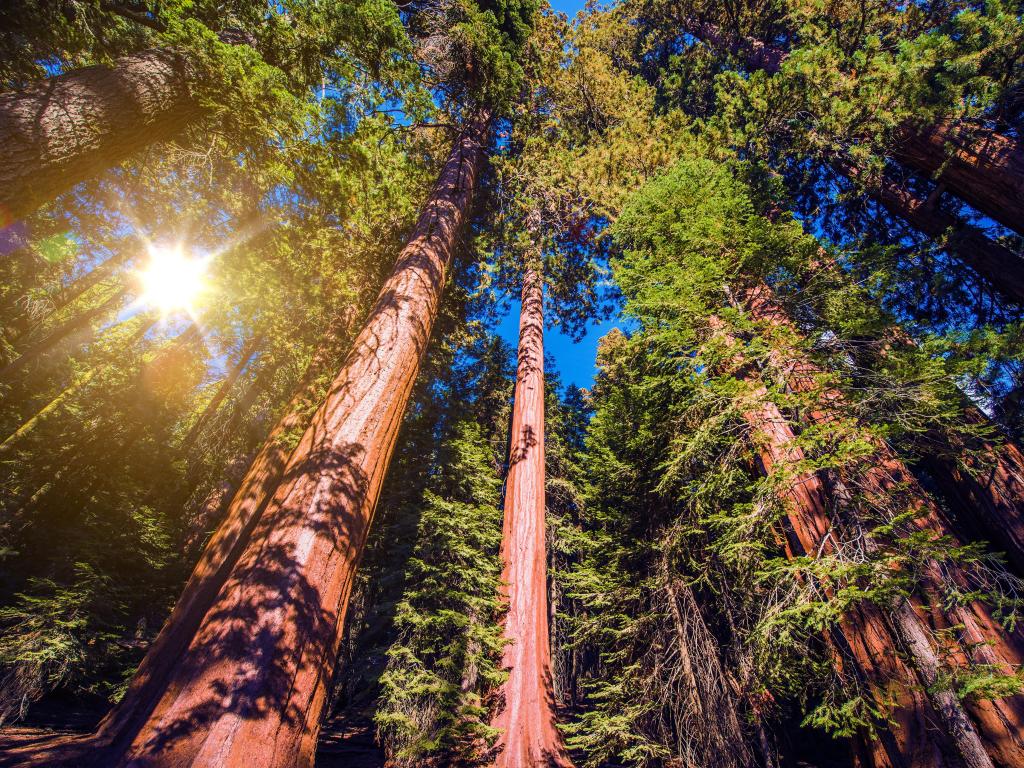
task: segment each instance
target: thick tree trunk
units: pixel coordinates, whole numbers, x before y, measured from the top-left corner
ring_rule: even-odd
[[[346,310],[335,319],[314,355],[298,388],[248,468],[224,513],[222,522],[206,545],[195,568],[165,624],[134,675],[125,695],[100,724],[90,746],[110,745],[110,753],[122,752],[134,738],[164,693],[167,682],[239,558],[268,502],[279,485],[290,454],[291,436],[306,428],[320,391],[317,379],[350,336],[352,314]],[[76,765],[84,764],[85,758],[65,748],[66,754],[59,754],[61,760]],[[97,767],[109,764],[107,751],[93,761]]]
[[[946,237],[945,248],[952,255],[961,260],[973,269],[1007,300],[1017,303],[1024,303],[1024,258],[988,236],[979,229],[941,212],[927,202],[921,200],[888,176],[883,175],[877,182],[868,186],[868,192],[892,214],[905,221],[913,228],[933,239]],[[832,165],[848,178],[856,180],[860,174],[852,164],[838,161]]]
[[[501,688],[502,701],[492,725],[502,731],[497,746],[496,768],[528,768],[571,765],[556,724],[551,666],[546,569],[543,323],[543,289],[539,272],[530,266],[524,270],[517,371],[511,437],[511,451],[505,489],[504,518],[501,554],[508,611],[505,621],[505,634],[509,641],[502,660],[510,675]]]
[[[1011,566],[1024,576],[1024,453],[1012,441],[995,439],[983,436],[964,436],[933,430],[927,437],[940,449],[924,455],[921,461],[945,498],[955,509],[954,522],[962,532],[974,539],[991,541],[1006,555]],[[963,418],[979,428],[994,429],[988,418],[964,397]],[[900,326],[891,326],[886,333],[884,349],[889,345],[911,347],[916,343]],[[838,268],[823,250],[820,267],[833,271]],[[781,214],[781,209],[776,209],[769,214],[774,222]],[[781,310],[774,315],[782,317]]]
[[[959,449],[955,455],[947,451],[925,456],[923,462],[934,482],[953,509],[956,518],[965,520],[968,530],[975,531],[978,523],[984,536],[1006,555],[1009,565],[1020,575],[1024,575],[1024,455],[1019,447],[1010,441],[998,442],[986,439],[975,438],[965,441],[959,438],[950,449]],[[970,405],[965,411],[965,418],[978,423],[988,422],[986,417]],[[947,436],[937,437],[948,444]]]
[[[483,155],[490,114],[480,109],[458,139],[414,231],[346,361],[288,463],[281,483],[257,523],[250,539],[185,650],[178,658],[156,660],[148,669],[161,675],[161,695],[128,747],[104,756],[105,765],[273,768],[311,766],[352,585],[395,439],[438,309],[448,267],[469,207]]]
[[[151,143],[171,137],[202,114],[190,91],[191,68],[183,57],[168,50],[148,50],[118,59],[113,67],[93,66],[53,77],[22,91],[0,95],[0,206],[11,218],[19,219],[80,182],[120,162]]]
[[[865,735],[857,739],[857,749],[861,763],[872,768],[922,768],[961,765],[954,745],[942,732],[930,726],[937,714],[913,669],[908,666],[881,611],[869,602],[863,602],[847,611],[836,632],[830,633],[829,645],[839,665],[854,664],[853,674],[865,685],[873,699],[872,704],[884,711],[888,709],[891,722],[880,726],[880,738]],[[829,513],[828,493],[820,477],[812,472],[793,476],[781,492],[786,515],[787,552],[792,556],[838,556]],[[786,473],[806,460],[787,420],[768,398],[766,389],[758,386],[751,395],[751,404],[743,413],[751,428],[756,451],[765,474],[780,470]],[[972,751],[975,744],[971,743],[966,748]]]
[[[988,665],[1007,674],[1022,664],[1021,638],[1003,629],[986,604],[976,600],[965,606],[952,606],[944,611],[943,588],[949,579],[967,594],[973,587],[968,577],[953,564],[944,567],[932,560],[924,564],[919,590],[930,610],[930,614],[918,607],[940,629],[958,628],[955,634],[960,648],[955,660],[961,667],[972,663]],[[869,505],[881,509],[891,504],[913,513],[913,525],[921,532],[957,543],[956,537],[941,511],[919,485],[903,463],[884,442],[869,438],[875,444],[876,456],[850,484]],[[967,705],[987,752],[995,762],[1004,766],[1024,766],[1024,694],[1000,699],[974,701]],[[821,371],[797,350],[779,349],[773,364],[790,388],[798,392],[815,392]],[[748,291],[745,303],[752,317],[770,327],[784,327],[790,332],[796,331],[766,285]],[[843,396],[833,388],[819,393],[819,404],[806,415],[809,421],[828,424],[836,420],[836,410],[843,405]],[[947,732],[955,739],[962,757],[972,764],[981,764],[970,739],[961,741],[962,717],[946,721]],[[950,702],[933,702],[940,716],[950,713]],[[928,667],[928,659],[916,659],[915,665],[920,672]]]
[[[937,177],[949,191],[985,215],[1019,233],[1024,235],[1024,147],[1018,139],[981,128],[970,130],[946,120],[927,126],[905,126],[894,149],[894,159],[927,175]],[[739,38],[724,32],[714,24],[685,19],[682,24],[687,32],[742,57],[748,69],[776,73],[788,56],[788,52],[758,40]]]
[[[980,212],[1018,233],[1024,234],[1024,149],[1018,139],[986,129],[956,126],[948,120],[922,128],[907,128],[903,133],[896,149],[897,160],[931,176],[938,174],[938,178],[948,189]]]

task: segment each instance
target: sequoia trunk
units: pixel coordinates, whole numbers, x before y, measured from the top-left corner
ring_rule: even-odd
[[[977,228],[949,216],[917,197],[884,174],[877,182],[868,186],[868,192],[892,214],[905,221],[913,228],[933,239],[947,237],[945,248],[952,255],[961,260],[973,269],[1007,300],[1024,304],[1024,259]],[[837,162],[833,166],[850,179],[857,179],[857,169],[849,163]]]
[[[509,641],[502,660],[510,675],[501,688],[502,700],[492,726],[501,729],[495,768],[532,768],[540,766],[570,766],[556,723],[551,667],[546,572],[543,329],[543,287],[538,271],[528,267],[524,272],[517,369],[508,473],[506,480],[501,554],[508,611],[505,621],[505,634]]]
[[[938,179],[952,192],[979,211],[1018,233],[1024,234],[1024,151],[1018,139],[985,129],[956,126],[948,120],[923,128],[907,128],[902,134],[896,150],[896,159],[928,175],[939,174]]]
[[[1019,447],[1010,441],[1001,442],[981,438],[955,439],[950,448],[956,449],[956,456],[945,451],[924,457],[924,464],[944,497],[951,505],[958,521],[963,520],[968,530],[979,531],[1006,555],[1009,563],[1019,575],[1024,575],[1024,455]],[[975,422],[987,421],[985,415],[970,405],[965,411],[965,418]],[[939,436],[943,441],[948,443],[947,436]]]
[[[100,724],[96,737],[96,744],[112,744],[112,751],[124,748],[134,737],[164,693],[167,682],[239,558],[268,502],[280,483],[284,468],[290,455],[290,436],[306,427],[319,390],[316,378],[347,338],[348,313],[344,313],[332,325],[313,357],[300,385],[243,476],[215,532],[205,547],[171,614],[134,675],[125,695]],[[202,536],[206,527],[197,521],[197,526],[204,529],[195,533]],[[106,764],[101,757],[99,764]]]
[[[448,267],[469,206],[482,158],[490,114],[480,109],[458,139],[414,231],[327,396],[285,467],[282,481],[257,522],[249,540],[180,659],[153,664],[162,678],[159,698],[128,747],[106,758],[106,765],[277,768],[312,765],[323,710],[354,577],[399,426],[438,309]]]
[[[170,50],[148,50],[118,59],[113,67],[93,66],[59,75],[21,91],[0,95],[0,211],[10,219],[19,219],[80,182],[120,162],[151,143],[169,138],[202,114],[189,89],[190,71],[185,58]]]
[[[1020,637],[1002,628],[987,605],[976,599],[965,606],[955,605],[943,612],[943,582],[950,580],[967,595],[971,590],[971,582],[955,563],[947,563],[945,568],[932,559],[923,565],[919,595],[929,607],[928,613],[918,605],[922,621],[926,618],[940,631],[954,631],[959,650],[950,657],[960,666],[978,664],[1005,672],[1017,669],[1022,661]],[[856,476],[841,481],[854,485],[862,500],[873,507],[883,508],[889,501],[913,514],[912,525],[923,534],[956,543],[957,539],[942,512],[887,444],[867,435],[875,447],[875,456]],[[1001,766],[1024,766],[1024,694],[1004,698],[969,702],[967,706],[987,753]],[[797,349],[779,349],[775,354],[774,365],[788,386],[796,392],[813,393],[821,371]],[[766,285],[762,285],[747,292],[746,303],[752,317],[770,327],[786,328],[786,339],[796,330]],[[951,702],[933,702],[964,759],[972,765],[983,765],[970,735],[963,732],[963,717],[949,719]],[[832,388],[818,393],[818,403],[807,415],[808,420],[820,423],[835,421],[843,402],[842,394]],[[924,673],[928,659],[917,659],[914,664]]]
[[[889,713],[890,722],[881,726],[883,731],[876,740],[866,734],[855,741],[861,764],[875,768],[922,768],[960,765],[953,742],[930,724],[938,718],[935,709],[923,690],[915,671],[907,664],[882,612],[871,603],[864,601],[848,609],[836,632],[831,632],[827,640],[838,665],[853,664],[855,677],[864,684],[874,699],[873,706]],[[794,556],[836,555],[826,487],[816,472],[795,475],[783,488],[787,553]],[[769,473],[779,468],[785,472],[805,461],[805,457],[788,422],[775,405],[768,400],[766,389],[759,387],[752,393],[750,406],[744,409],[744,416],[751,428],[756,450],[764,472]]]

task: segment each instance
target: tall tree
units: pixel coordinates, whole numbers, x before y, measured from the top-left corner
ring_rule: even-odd
[[[124,5],[109,2],[104,10],[119,9],[126,18],[151,29],[156,47],[128,54],[112,63],[76,69],[0,96],[0,142],[5,154],[0,166],[0,206],[8,220],[19,219],[84,180],[117,165],[150,144],[177,137],[203,117],[219,116],[245,152],[256,148],[256,135],[296,134],[308,114],[311,87],[346,89],[352,74],[352,59],[378,72],[401,60],[409,46],[394,6],[381,0],[320,6],[301,1],[228,10],[211,6],[133,10]],[[283,16],[291,17],[293,23],[280,23]],[[230,26],[240,18],[245,27]]]
[[[524,268],[516,381],[502,536],[502,582],[506,584],[508,608],[504,631],[510,641],[502,661],[510,675],[501,688],[502,703],[492,725],[502,730],[495,765],[504,768],[525,768],[536,765],[571,766],[556,723],[554,695],[552,682],[549,623],[545,511],[543,284],[535,263]]]
[[[163,696],[130,745],[105,759],[119,765],[158,757],[193,765],[224,765],[240,759],[252,764],[253,744],[260,744],[259,766],[311,765],[352,583],[410,389],[430,335],[447,272],[483,160],[490,119],[489,111],[479,107],[456,142],[412,235],[326,398],[287,464],[280,484],[230,575],[165,684]]]
[[[853,589],[882,590],[863,607],[834,574],[823,588],[825,603],[834,606],[838,632],[847,636],[846,649],[876,692],[867,695],[883,706],[888,675],[902,676],[901,691],[914,687],[914,678],[897,662],[897,649],[906,651],[930,692],[944,675],[996,675],[992,696],[960,703],[957,696],[943,694],[927,703],[911,695],[904,701],[894,734],[902,760],[926,764],[955,744],[960,758],[973,765],[1018,764],[1022,757],[1011,726],[1019,717],[1019,642],[1011,625],[1003,629],[996,619],[1000,611],[1000,594],[980,592],[967,609],[941,596],[969,591],[985,577],[972,572],[971,558],[931,500],[893,451],[849,414],[834,379],[813,365],[798,344],[799,332],[767,299],[765,285],[738,292],[755,323],[740,328],[749,337],[744,354],[759,355],[784,389],[800,398],[800,411],[809,422],[800,435],[811,451],[806,459],[837,463],[822,473],[830,479],[826,496],[821,481],[799,467],[803,455],[793,454],[783,414],[744,408],[745,417],[771,451],[759,451],[764,467],[784,466],[778,479],[801,518],[790,518],[798,539],[810,530],[796,551],[818,559],[832,551],[840,569],[850,536],[868,536],[867,556],[914,570],[907,591],[893,594],[872,576]],[[615,225],[631,247],[619,273],[624,289],[661,344],[674,345],[680,335],[707,349],[692,323],[715,328],[705,313],[712,311],[723,280],[736,287],[749,285],[750,271],[800,269],[801,259],[817,258],[798,232],[768,234],[751,214],[749,194],[708,162],[683,163],[640,196]],[[934,739],[915,725],[930,709],[942,716],[946,736]],[[819,520],[827,507],[841,510],[853,528],[849,533]],[[686,262],[687,287],[674,279],[675,269],[659,262],[672,253]],[[896,759],[883,737],[869,747],[878,765]],[[714,371],[714,353],[697,353],[699,370]],[[719,346],[717,355],[736,356],[736,341]],[[747,225],[751,236],[769,238],[753,249],[742,232]],[[946,646],[942,636],[945,627],[961,627]],[[683,311],[677,326],[666,309],[674,305]],[[892,631],[877,615],[879,609],[892,615]],[[740,366],[741,375],[757,377],[749,361]],[[711,256],[716,241],[732,255]],[[871,716],[860,727],[886,728]],[[808,572],[812,581],[828,570]],[[837,447],[823,451],[821,439]],[[706,218],[704,206],[717,211]],[[770,257],[763,249],[779,249]]]
[[[949,190],[977,209],[1009,228],[1024,234],[1024,208],[1020,202],[1024,197],[1024,151],[1016,138],[987,129],[978,129],[946,119],[940,119],[929,125],[907,124],[898,130],[892,151],[895,158],[928,176],[935,174]],[[683,29],[739,56],[747,68],[773,74],[779,72],[790,54],[768,42],[727,33],[715,24],[690,17],[678,19]]]

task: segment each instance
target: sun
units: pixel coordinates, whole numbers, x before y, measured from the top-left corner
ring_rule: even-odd
[[[182,246],[149,245],[148,250],[148,261],[137,274],[142,290],[141,301],[157,308],[166,315],[181,310],[194,315],[194,303],[207,287],[206,280],[207,260],[187,255]]]

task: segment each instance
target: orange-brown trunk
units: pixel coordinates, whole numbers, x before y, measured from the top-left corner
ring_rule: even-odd
[[[501,730],[495,768],[528,768],[571,765],[557,727],[551,670],[546,570],[543,333],[543,289],[538,271],[528,267],[524,274],[517,373],[514,401],[509,468],[506,481],[502,549],[504,594],[508,607],[504,632],[509,641],[502,660],[510,675],[501,688],[502,702],[492,725]]]
[[[128,747],[104,756],[104,765],[224,768],[280,768],[312,765],[323,710],[354,577],[401,419],[436,317],[448,267],[469,206],[484,152],[490,114],[480,109],[458,139],[414,231],[327,396],[285,467],[282,480],[257,522],[249,540],[185,650],[163,677],[159,699]]]
[[[964,130],[950,121],[941,121],[929,126],[905,125],[892,152],[896,160],[929,176],[936,174],[949,191],[984,214],[1016,232],[1024,234],[1024,147],[1017,138],[985,129]],[[787,51],[752,38],[735,36],[713,24],[685,18],[682,23],[689,33],[742,57],[748,70],[764,70],[770,74],[778,72],[788,55]]]
[[[864,602],[847,611],[836,632],[832,632],[827,639],[833,657],[839,666],[852,662],[854,675],[867,687],[877,708],[889,711],[890,722],[875,739],[865,735],[855,741],[858,761],[868,768],[921,768],[960,765],[952,745],[942,732],[931,726],[936,715],[914,671],[906,662],[890,631],[883,614],[872,604]],[[836,554],[826,488],[817,473],[806,473],[794,477],[781,492],[785,511],[786,550],[789,555],[814,557]],[[762,468],[766,473],[799,465],[805,458],[789,424],[776,405],[769,400],[766,389],[759,387],[751,394],[751,405],[744,411],[744,417],[751,429],[755,446]]]
[[[1009,441],[997,442],[986,439],[970,439],[965,445],[962,440],[954,446],[963,448],[959,461],[945,454],[925,457],[925,464],[943,495],[950,504],[956,519],[964,521],[968,530],[980,529],[996,548],[1006,554],[1009,565],[1020,575],[1024,575],[1024,455],[1018,446]],[[974,407],[965,410],[965,417],[976,423],[983,423],[986,417]]]
[[[963,590],[970,591],[969,578],[952,564],[943,569],[934,560],[926,564],[919,593],[928,606],[929,612],[917,603],[918,614],[938,631],[956,627],[958,648],[953,661],[962,666],[971,661],[1009,672],[1019,668],[1022,661],[1020,637],[1003,629],[985,604],[978,600],[942,611],[943,582],[950,579]],[[920,531],[958,543],[954,532],[941,511],[886,443],[872,439],[876,452],[875,460],[854,481],[867,502],[880,507],[893,498],[915,512],[914,524]],[[965,702],[986,750],[995,762],[1003,766],[1024,766],[1024,694],[1000,699]],[[821,371],[797,350],[778,350],[775,363],[788,386],[795,391],[809,393],[815,391]],[[768,326],[783,327],[791,334],[796,330],[766,285],[762,285],[746,293],[746,303],[752,317]],[[820,393],[819,403],[806,417],[817,423],[829,423],[837,418],[836,409],[843,405],[843,395],[832,388]]]

